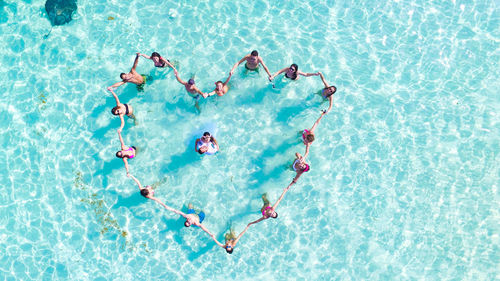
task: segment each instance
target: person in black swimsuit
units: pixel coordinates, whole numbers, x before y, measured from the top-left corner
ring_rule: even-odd
[[[120,102],[115,92],[114,92],[112,87],[110,87],[106,88],[112,93],[117,105],[113,107],[111,111],[113,115],[117,115],[120,117],[121,123],[120,128],[118,129],[122,130],[124,126],[124,120],[123,116],[125,115],[133,119],[135,124],[136,119],[133,113],[133,109],[131,105],[125,104],[120,103]]]
[[[139,53],[139,55],[147,59],[151,59],[153,62],[155,67],[162,68],[168,66],[172,68],[173,68],[173,66],[170,62],[169,60],[163,58],[159,53],[155,52],[153,52],[150,57],[144,54]]]
[[[298,70],[298,66],[297,64],[293,64],[289,67],[287,67],[280,70],[271,76],[269,79],[271,81],[277,76],[285,72],[285,77],[290,79],[293,80],[297,80],[299,77],[299,75],[306,76],[306,77],[311,76],[316,76],[320,74],[318,73],[305,73]]]

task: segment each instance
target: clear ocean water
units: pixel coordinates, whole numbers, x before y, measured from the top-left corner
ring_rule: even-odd
[[[500,108],[500,10],[498,1],[397,1],[221,1],[78,1],[78,9],[71,24],[51,29],[41,0],[4,1],[0,1],[0,146],[0,280],[500,280],[499,194]],[[332,111],[320,122],[309,159],[312,169],[298,180],[278,208],[279,218],[250,227],[231,256],[217,246],[201,230],[183,227],[181,218],[140,196],[134,182],[126,177],[122,162],[113,155],[120,147],[116,132],[120,120],[109,113],[115,102],[105,89],[131,68],[135,54],[156,51],[176,63],[183,80],[194,75],[201,90],[211,90],[215,81],[225,79],[233,64],[253,49],[258,49],[272,73],[295,62],[303,72],[323,72],[330,83],[338,87]],[[259,218],[260,197],[265,191],[273,203],[295,174],[289,168],[296,152],[304,153],[298,132],[311,126],[327,104],[315,93],[323,87],[318,76],[290,82],[277,79],[274,90],[263,72],[249,73],[240,65],[231,81],[229,94],[200,101],[201,115],[171,71],[154,69],[149,61],[141,60],[137,70],[154,78],[140,94],[132,84],[117,89],[120,100],[134,106],[137,124],[127,120],[123,134],[126,143],[140,148],[137,157],[130,161],[131,172],[144,184],[155,184],[157,196],[170,206],[185,211],[189,201],[208,214],[204,223],[220,240],[231,225],[239,234],[249,221]],[[215,133],[222,151],[213,157],[201,157],[194,152],[194,139],[207,128]]]

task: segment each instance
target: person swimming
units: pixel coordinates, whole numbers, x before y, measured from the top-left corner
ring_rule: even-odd
[[[177,69],[173,66],[174,73],[176,78],[179,83],[183,85],[188,93],[195,101],[195,106],[198,111],[201,112],[198,101],[201,97],[205,98],[209,95],[200,90],[195,84],[195,80],[192,78],[190,79],[186,82],[184,81],[179,77]]]
[[[213,92],[208,93],[208,96],[213,96],[211,95],[217,94],[218,96],[222,96],[227,93],[229,89],[228,85],[227,85],[232,75],[231,72],[228,77],[224,83],[221,81],[214,82],[216,87]]]
[[[139,188],[140,192],[141,195],[146,198],[154,200],[156,199],[154,196],[154,190],[151,186],[147,185],[144,188],[141,184],[138,179],[136,179],[133,175],[129,174],[129,178],[130,177],[135,181]]]
[[[119,116],[121,123],[119,129],[122,130],[124,126],[124,120],[123,116],[127,116],[135,121],[136,120],[134,115],[132,106],[127,104],[122,104],[119,99],[115,92],[114,92],[112,87],[108,87],[107,90],[111,92],[116,102],[116,106],[111,109],[111,114]]]
[[[292,166],[293,170],[296,171],[296,175],[294,179],[293,178],[292,183],[296,183],[298,179],[304,172],[308,172],[310,169],[310,165],[305,162],[305,157],[304,157],[298,153],[296,153],[296,158],[293,163]]]
[[[121,131],[122,130],[118,129],[118,133],[121,145],[121,150],[117,152],[116,153],[116,157],[121,158],[123,161],[125,165],[127,176],[129,176],[129,171],[128,160],[126,159],[132,159],[135,157],[136,153],[137,150],[135,146],[131,146],[129,147],[124,145],[124,143],[123,139],[121,135]]]
[[[281,195],[274,205],[272,206],[271,206],[269,201],[267,198],[267,194],[263,194],[262,197],[263,202],[263,206],[260,211],[261,211],[262,217],[248,224],[249,227],[251,224],[255,224],[269,218],[274,218],[275,220],[278,216],[277,212],[275,211],[277,207],[280,203],[290,188],[297,181],[292,181],[283,191]]]
[[[209,132],[204,132],[203,136],[200,138],[196,139],[195,144],[195,150],[200,154],[212,155],[216,153],[219,149],[219,146],[217,140],[212,136],[211,136]]]
[[[304,130],[302,134],[302,138],[303,142],[306,146],[306,149],[304,157],[305,159],[309,153],[309,148],[312,143],[315,139],[315,137],[314,132],[319,123],[322,118],[326,113],[326,112],[327,111],[323,110],[320,116],[309,130],[305,129]]]
[[[245,228],[237,237],[232,228],[230,228],[229,233],[226,233],[224,237],[225,237],[225,244],[220,243],[215,237],[212,237],[215,242],[221,247],[225,249],[228,254],[232,254],[235,247],[238,242],[243,235],[248,229],[250,225],[249,223],[246,228]]]

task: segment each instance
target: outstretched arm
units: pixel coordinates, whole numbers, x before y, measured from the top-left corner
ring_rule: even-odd
[[[285,188],[280,197],[277,201],[272,207],[273,212],[275,210],[290,188],[294,183],[292,180],[292,183],[289,184],[288,187]]]
[[[307,77],[312,76],[316,76],[320,74],[316,73],[305,73],[300,71],[299,70],[297,74],[300,75]]]
[[[118,130],[121,132],[124,126],[124,119],[123,115],[120,114],[119,117],[121,121],[121,124]]]
[[[320,116],[317,120],[313,125],[310,130],[310,133],[313,133],[315,129],[319,123],[321,119],[321,118],[327,113],[323,111]]]
[[[304,172],[297,172],[297,173],[293,180],[292,179],[292,183],[296,183],[299,178],[303,173]]]
[[[131,72],[134,72],[138,64],[139,58],[140,53],[136,53],[136,57],[132,68],[131,67]]]
[[[111,92],[116,102],[116,105],[119,106],[121,104],[118,97],[115,92],[114,92],[112,87],[108,87],[107,90]]]
[[[162,57],[160,57],[161,62],[162,61],[167,65],[172,68],[174,68],[174,66],[167,60]]]
[[[245,55],[247,56],[244,56],[241,60],[236,63],[235,64],[232,68],[230,72],[230,74],[233,74],[235,69],[237,69],[235,68],[239,66],[239,64],[240,64],[244,61],[246,60],[249,55]]]
[[[126,83],[127,82],[121,81],[119,82],[117,82],[112,85],[109,87],[108,88],[108,89],[112,88],[116,88]]]
[[[208,97],[208,94],[204,93],[197,87],[195,87],[195,91],[199,94],[204,98]]]
[[[184,217],[185,218],[187,218],[187,215],[180,211],[172,208],[166,205],[161,201],[158,199],[154,197],[150,198],[155,201],[164,207],[164,208],[177,214]]]
[[[276,76],[282,73],[287,71],[287,70],[290,68],[286,67],[282,69],[277,72],[270,77],[269,80],[273,80]]]
[[[222,84],[225,86],[226,86],[228,82],[229,82],[232,75],[232,73],[230,72],[228,77],[224,83]]]
[[[216,244],[223,248],[225,248],[225,245],[219,242],[215,237],[216,236],[212,234],[211,236],[213,240],[214,240]]]
[[[265,219],[266,218],[263,217],[259,218],[259,219],[249,223],[247,226],[248,227],[253,224],[255,224]]]
[[[217,150],[219,150],[219,146],[217,141],[212,135],[211,140],[216,146]]]
[[[269,70],[265,64],[262,58],[260,57],[259,56],[259,60],[265,70],[269,77],[271,77],[270,71]]]
[[[147,59],[151,59],[151,57],[144,54],[138,53],[136,53],[140,56],[142,56]]]
[[[234,245],[235,247],[236,245],[245,232],[247,231],[250,226],[250,224],[246,225],[248,226],[242,231],[244,232],[241,232],[235,240]]]
[[[178,82],[182,84],[182,85],[186,85],[186,82],[182,80],[179,78],[178,72],[173,66],[175,76]]]
[[[326,113],[330,112],[331,108],[332,110],[333,100],[333,95],[332,95],[328,97],[329,101],[329,106],[327,110],[326,109]]]
[[[213,235],[204,225],[200,223],[201,224],[195,224],[198,226],[209,235],[209,236],[214,237],[214,233]]]
[[[127,158],[125,157],[122,158],[122,159],[125,165],[127,176],[131,175],[130,174],[129,171],[129,167]]]
[[[138,179],[137,179],[132,175],[129,176],[136,182],[139,187],[140,190],[144,189],[143,188],[141,184]]]
[[[322,73],[320,72],[318,72],[319,75],[325,87],[325,88],[329,87],[329,85],[326,81]]]
[[[197,140],[196,138],[195,145],[195,151],[198,152],[197,147],[197,145],[200,140],[199,137]]]
[[[307,143],[306,146],[305,153],[303,157],[306,158],[308,156],[310,147],[310,143]]]
[[[123,139],[121,135],[121,130],[118,130],[119,139],[121,144],[121,149],[123,150],[127,149],[127,146],[124,145],[124,143]]]

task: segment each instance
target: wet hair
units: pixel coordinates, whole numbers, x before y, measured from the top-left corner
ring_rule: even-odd
[[[118,106],[116,106],[111,109],[111,113],[114,115],[119,115],[115,112],[118,110]]]
[[[119,158],[123,158],[123,156],[122,151],[118,151],[117,153],[116,151],[116,157]]]
[[[275,216],[274,217],[272,213],[271,216],[271,217],[275,219],[278,217],[278,213],[276,212],[274,212]]]
[[[215,82],[216,85],[219,83],[223,84],[223,82],[219,80],[220,81]]]
[[[336,92],[337,88],[334,86],[329,86],[331,87],[326,87],[323,89],[327,90],[325,89],[329,89],[333,88],[333,91],[325,97],[328,97],[332,95]]]
[[[315,139],[314,135],[310,133],[306,136],[306,140],[309,142],[313,142]]]
[[[187,221],[185,221],[184,225],[185,227],[189,227],[191,224]]]
[[[298,70],[298,65],[294,63],[292,64],[291,64],[290,68],[293,67],[295,68],[295,72],[299,71]]]
[[[232,254],[234,249],[231,245],[231,248],[229,249],[226,248],[228,247],[225,248],[227,253],[230,254]]]
[[[150,57],[153,58],[151,57],[156,57],[160,58],[161,56],[159,53],[155,52],[153,52]]]
[[[195,83],[194,79],[192,78],[188,80],[188,84],[190,85],[194,85]]]
[[[209,132],[205,132],[204,131],[203,136],[210,136],[210,133]]]
[[[123,81],[124,78],[122,77],[127,74],[126,73],[122,73],[121,72],[120,77]]]
[[[148,197],[149,193],[149,190],[146,188],[144,188],[140,190],[140,194],[145,197]]]
[[[253,50],[251,53],[252,56],[258,56],[258,51],[257,50]]]

